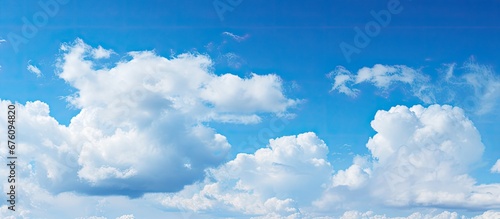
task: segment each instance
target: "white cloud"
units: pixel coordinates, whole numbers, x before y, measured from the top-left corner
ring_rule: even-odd
[[[407,87],[411,90],[410,95],[417,97],[424,103],[428,104],[439,103],[454,103],[454,105],[460,106],[466,110],[475,112],[477,114],[484,114],[492,112],[500,105],[500,78],[495,73],[492,67],[484,65],[480,65],[471,58],[458,68],[455,63],[449,64],[444,64],[443,76],[432,82],[429,76],[425,74],[420,70],[415,69],[402,65],[395,65],[391,66],[387,65],[376,64],[372,68],[364,67],[358,70],[357,74],[353,74],[344,67],[338,66],[328,75],[334,82],[332,87],[332,91],[336,91],[351,97],[357,97],[361,90],[355,88],[358,84],[368,83],[373,85],[383,92],[387,92],[399,85],[403,88]]]
[[[243,79],[237,76],[230,74],[225,74],[216,78],[205,84],[200,93],[201,98],[214,104],[216,110],[223,112],[274,112],[278,113],[283,112],[289,107],[297,104],[297,100],[287,100],[282,93],[282,85],[278,76],[274,75],[267,75],[261,76],[253,73],[250,79]]]
[[[18,219],[33,216],[51,215],[62,210],[47,207],[55,203],[64,203],[70,206],[81,206],[92,207],[100,195],[122,195],[138,197],[145,193],[178,191],[184,186],[204,178],[206,167],[214,167],[223,161],[230,147],[225,137],[206,125],[210,122],[253,123],[261,122],[259,113],[288,114],[287,110],[298,102],[284,96],[279,76],[253,74],[248,78],[240,78],[230,74],[218,76],[212,72],[212,62],[208,57],[194,54],[184,54],[168,59],[147,51],[129,53],[131,59],[122,61],[110,68],[98,68],[94,60],[106,57],[101,48],[95,49],[78,39],[73,43],[61,46],[62,53],[57,63],[58,75],[76,89],[76,93],[68,98],[71,104],[81,111],[73,118],[68,126],[60,125],[49,113],[49,106],[41,101],[28,102],[24,105],[17,104],[17,114],[22,115],[17,121],[20,132],[18,138],[18,153],[23,155],[24,159],[19,160],[18,169],[22,184],[19,188],[21,205],[30,210],[19,209],[16,213]],[[71,217],[80,216],[86,218],[93,216],[68,207],[60,215]],[[119,202],[128,206],[136,206],[141,202],[121,197]],[[267,205],[277,206],[286,205],[290,201],[269,199]],[[10,101],[1,101],[1,110],[4,114]],[[77,195],[73,193],[98,195],[91,197]],[[154,199],[149,198],[146,202],[153,206]],[[1,150],[0,155],[6,157],[6,150]],[[6,136],[2,135],[0,141],[6,141]],[[0,117],[4,124],[7,117]],[[0,173],[7,175],[3,168]],[[0,130],[6,131],[3,125]]]
[[[498,159],[495,164],[494,164],[490,170],[492,173],[500,173],[500,159]]]
[[[454,77],[454,71],[456,67],[456,63],[452,63],[450,64],[444,64],[445,68],[446,66],[445,76],[445,80],[448,81]]]
[[[69,128],[90,130],[82,146],[78,162],[82,167],[78,173],[79,177],[98,185],[113,185],[124,180],[149,182],[152,190],[169,187],[176,188],[175,184],[183,185],[202,175],[206,165],[214,165],[221,161],[230,146],[224,136],[199,123],[215,120],[230,116],[231,120],[224,119],[223,122],[240,122],[252,117],[254,122],[258,122],[259,118],[255,113],[265,112],[282,113],[296,102],[288,99],[282,93],[279,77],[272,75],[254,75],[246,80],[230,74],[218,76],[210,72],[211,59],[200,55],[183,54],[171,60],[157,56],[151,52],[130,52],[132,60],[118,63],[113,69],[94,69],[91,62],[85,60],[85,54],[92,49],[78,39],[73,46],[66,45],[61,48],[66,52],[59,64],[62,71],[59,76],[79,90],[76,96],[70,98],[71,103],[82,109],[81,113],[73,119]],[[110,160],[112,152],[119,150],[124,152]],[[160,182],[169,182],[172,186],[165,186]],[[144,165],[144,160],[148,160],[148,165]],[[165,170],[173,174],[164,174]]]
[[[354,159],[353,163],[348,169],[344,170],[340,170],[334,175],[332,180],[333,182],[333,187],[342,186],[346,186],[351,189],[356,189],[365,184],[369,177],[371,172],[368,162],[365,158],[357,156]]]
[[[248,37],[249,39],[249,35],[247,34],[246,34],[243,36],[239,36],[230,32],[223,32],[222,34],[230,37],[236,41],[239,42],[246,40]]]
[[[20,170],[21,176],[37,183],[48,192],[56,194],[69,191],[98,195],[126,195],[135,197],[150,192],[175,192],[192,183],[203,178],[207,167],[215,167],[223,161],[230,147],[225,137],[205,124],[212,122],[254,123],[260,121],[259,113],[283,114],[297,102],[286,97],[282,92],[281,80],[275,75],[253,75],[249,78],[241,78],[228,74],[219,76],[211,72],[211,61],[207,56],[186,54],[170,59],[161,57],[151,52],[132,52],[129,60],[122,61],[110,68],[97,68],[93,58],[94,49],[80,40],[61,46],[62,55],[57,63],[58,75],[78,91],[67,100],[81,112],[73,118],[68,126],[60,125],[49,113],[49,105],[39,101],[18,105],[18,114],[23,115],[19,120],[19,153],[26,157],[18,164],[25,168]],[[4,112],[10,102],[2,101],[1,106]],[[6,142],[4,134],[0,140]],[[5,149],[0,153],[5,156]],[[0,121],[6,122],[3,116]],[[236,84],[228,84],[228,80]]]
[[[38,77],[40,77],[42,74],[41,70],[37,67],[31,64],[29,64],[29,63],[31,60],[28,62],[27,70],[31,72],[32,73],[33,73]]]
[[[257,150],[254,154],[238,154],[235,159],[218,168],[209,170],[209,176],[201,183],[186,187],[183,191],[173,195],[169,195],[162,200],[165,206],[196,211],[206,211],[221,210],[234,211],[249,215],[259,215],[265,218],[280,218],[284,217],[293,218],[302,218],[299,206],[306,206],[319,195],[328,182],[331,175],[332,169],[330,165],[326,160],[328,149],[324,143],[313,133],[306,133],[295,136],[287,136],[270,140],[268,147]]]
[[[358,161],[345,171],[339,171],[333,178],[333,188],[328,192],[336,195],[326,195],[316,202],[318,206],[327,206],[325,202],[339,203],[338,201],[360,203],[358,199],[362,199],[361,204],[369,200],[389,206],[409,207],[416,206],[443,207],[473,209],[494,209],[500,207],[500,184],[478,184],[468,174],[474,164],[480,161],[484,148],[479,133],[470,120],[465,117],[463,110],[457,107],[433,105],[426,108],[418,105],[410,108],[403,106],[396,106],[387,111],[379,110],[371,124],[377,134],[370,138],[367,145],[374,159],[371,170],[362,172]],[[344,191],[334,188],[339,185],[347,185],[351,189],[362,191],[365,197],[349,198],[358,193]],[[357,182],[364,182],[363,186],[359,187]]]
[[[433,102],[434,97],[428,93],[426,83],[428,82],[429,78],[419,71],[403,65],[396,65],[392,66],[377,64],[371,68],[367,67],[360,68],[357,73],[353,74],[344,67],[342,66],[337,66],[335,70],[329,73],[328,77],[333,78],[334,82],[332,89],[352,97],[356,97],[359,92],[358,89],[353,88],[353,86],[363,83],[369,83],[382,90],[386,91],[396,84],[405,84],[410,86],[413,94],[422,99],[425,103],[429,103]]]
[[[327,148],[314,133],[307,133],[296,136],[287,136],[271,140],[268,148],[261,149],[252,154],[240,154],[233,160],[218,168],[211,169],[208,177],[202,182],[187,187],[181,192],[167,196],[162,200],[165,206],[187,210],[209,212],[215,209],[249,215],[256,214],[263,218],[319,218],[322,212],[328,212],[382,205],[390,208],[397,207],[409,208],[414,207],[477,209],[484,210],[500,208],[500,184],[479,184],[468,174],[476,163],[480,161],[484,148],[478,131],[460,108],[448,106],[433,105],[426,108],[419,105],[413,107],[397,106],[387,111],[379,110],[371,124],[377,133],[366,144],[373,158],[355,156],[352,166],[344,170],[340,170],[333,174],[333,168],[326,161]],[[440,214],[425,214],[417,212],[406,218],[458,218],[458,213],[444,212]],[[392,218],[370,212],[346,212],[341,218]],[[270,210],[266,207],[269,200],[279,204],[281,210]],[[300,144],[307,136],[308,142],[316,143]],[[303,172],[307,173],[307,179],[300,177]],[[272,209],[279,209],[274,203]],[[492,214],[486,211],[484,215]]]
[[[221,56],[220,59],[225,61],[229,67],[231,67],[237,69],[241,67],[245,62],[241,57],[236,54],[232,52],[228,52]]]
[[[478,64],[472,59],[465,63],[463,67],[465,74],[455,79],[459,83],[465,83],[467,87],[472,88],[474,95],[472,101],[476,102],[473,107],[478,114],[484,114],[492,111],[499,106],[500,94],[500,78],[496,75],[491,67]]]
[[[359,91],[358,89],[353,89],[349,88],[347,84],[351,84],[354,82],[354,78],[351,72],[348,71],[345,67],[341,66],[337,66],[335,70],[331,72],[327,75],[329,78],[333,78],[334,82],[333,86],[331,90],[332,91],[337,90],[338,92],[346,94],[346,95],[351,97],[355,97],[358,95]]]
[[[487,219],[500,218],[500,212],[498,211],[487,211],[482,214],[474,217],[471,219]]]
[[[107,50],[102,47],[103,46],[98,46],[98,48],[93,48],[91,51],[92,57],[95,59],[99,59],[108,58],[114,53],[113,50]]]
[[[403,65],[399,65],[391,66],[376,64],[372,68],[364,67],[360,69],[357,73],[355,80],[356,84],[367,82],[373,83],[377,87],[386,89],[393,83],[400,82],[410,84],[416,83],[420,83],[426,80],[426,77],[419,72],[413,69]]]

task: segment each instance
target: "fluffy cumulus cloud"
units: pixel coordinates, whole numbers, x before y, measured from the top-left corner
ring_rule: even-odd
[[[281,90],[281,80],[275,75],[254,75],[250,78],[240,78],[232,74],[216,75],[211,72],[211,60],[207,57],[199,55],[183,54],[171,60],[158,56],[151,52],[130,52],[131,60],[120,62],[110,69],[96,69],[91,61],[86,60],[88,56],[103,48],[94,49],[78,40],[73,45],[63,45],[64,55],[59,62],[60,76],[79,91],[68,100],[75,106],[81,109],[80,114],[73,118],[69,127],[72,132],[80,132],[83,140],[79,150],[79,167],[78,176],[96,186],[113,188],[118,184],[127,187],[129,183],[133,186],[141,182],[150,186],[139,190],[159,191],[169,188],[174,191],[202,175],[205,168],[219,163],[224,157],[229,147],[225,137],[201,123],[215,121],[242,123],[259,121],[256,113],[263,112],[282,113],[297,102],[285,97]],[[114,151],[122,151],[119,155]]]
[[[257,150],[254,154],[238,154],[235,159],[217,168],[208,170],[208,177],[202,182],[187,187],[180,193],[163,198],[162,202],[165,206],[195,211],[207,211],[224,210],[238,212],[257,217],[272,218],[276,217],[297,218],[302,218],[301,207],[308,206],[315,198],[319,196],[328,183],[333,169],[326,159],[328,149],[324,142],[313,133],[305,133],[294,136],[287,136],[270,140],[268,147]]]
[[[472,165],[480,160],[484,147],[481,141],[481,137],[471,121],[464,116],[463,110],[456,107],[433,105],[428,108],[417,106],[410,108],[402,106],[395,107],[388,111],[379,111],[371,125],[378,133],[366,145],[376,160],[374,172],[373,193],[377,196],[382,196],[385,202],[392,205],[408,205],[441,206],[473,208],[500,208],[500,184],[486,185],[476,185],[474,179],[467,175]]]
[[[345,186],[351,189],[355,189],[360,187],[364,185],[371,173],[371,169],[370,169],[368,161],[363,157],[355,156],[353,163],[348,169],[344,170],[340,170],[332,177],[333,187],[341,186]]]
[[[203,179],[206,167],[215,167],[223,161],[230,147],[225,137],[208,126],[209,122],[255,123],[260,121],[259,113],[284,114],[298,102],[283,95],[280,77],[273,75],[261,75],[253,74],[248,78],[241,78],[231,74],[215,75],[210,58],[202,55],[183,54],[171,59],[164,58],[148,51],[129,53],[127,59],[116,63],[102,64],[112,51],[89,46],[79,39],[61,47],[61,57],[57,60],[58,76],[78,91],[66,99],[80,111],[67,126],[61,125],[50,115],[49,105],[39,101],[17,104],[18,124],[18,153],[24,157],[18,164],[19,177],[26,183],[24,194],[36,193],[59,194],[72,191],[96,195],[124,195],[136,197],[149,192],[174,192],[195,181]],[[1,101],[1,109],[4,114],[11,101]],[[36,196],[26,196],[28,200],[37,203]],[[6,124],[6,117],[2,117],[0,121]],[[1,150],[2,156],[6,157],[6,150]],[[6,136],[2,135],[1,141],[6,142]],[[5,132],[5,126],[0,129]]]
[[[240,154],[233,160],[217,168],[210,169],[207,178],[203,181],[187,187],[181,192],[164,197],[161,202],[168,207],[200,212],[212,212],[216,209],[242,213],[250,217],[275,218],[314,218],[331,215],[343,210],[347,213],[331,218],[393,218],[385,215],[378,215],[373,212],[348,211],[349,209],[376,208],[381,205],[390,208],[406,208],[421,207],[443,209],[464,209],[485,211],[493,209],[500,209],[500,184],[479,184],[468,174],[476,163],[480,161],[484,148],[479,132],[460,108],[444,105],[433,105],[426,107],[417,105],[412,107],[398,106],[377,112],[371,125],[377,133],[366,142],[371,156],[356,156],[351,166],[344,170],[335,171],[325,157],[328,151],[323,142],[313,133],[306,133],[295,136],[287,136],[271,140],[267,148],[260,149],[253,154]],[[418,212],[410,215],[406,218],[462,218],[457,212],[446,212],[426,214]],[[475,218],[485,218],[499,213],[491,210]]]
[[[338,66],[331,72],[327,76],[333,80],[332,92],[333,90],[351,97],[357,97],[361,91],[356,87],[361,84],[371,84],[381,91],[386,92],[393,90],[396,86],[403,88],[403,92],[416,97],[426,104],[439,103],[450,103],[460,106],[466,110],[481,114],[491,113],[500,103],[500,79],[491,66],[483,65],[476,62],[473,57],[460,66],[454,63],[450,64],[444,64],[442,69],[439,70],[437,79],[431,80],[430,75],[424,73],[422,69],[416,69],[401,65],[385,65],[377,64],[370,68],[366,67],[361,68],[354,74],[342,66]]]
[[[327,206],[324,202],[334,203],[349,200],[349,196],[358,191],[365,191],[365,198],[388,206],[405,207],[411,206],[415,207],[420,206],[447,208],[479,209],[484,210],[500,208],[500,184],[479,184],[468,174],[474,164],[480,161],[484,148],[479,134],[471,121],[465,117],[463,110],[457,107],[434,105],[427,108],[418,105],[410,108],[403,106],[396,106],[387,111],[382,110],[378,112],[371,124],[377,134],[370,138],[366,146],[372,154],[372,160],[370,168],[362,167],[367,165],[356,159],[353,165],[344,171],[340,171],[334,175],[332,186],[326,196],[317,202],[318,206]],[[354,191],[345,192],[341,187],[346,187]]]

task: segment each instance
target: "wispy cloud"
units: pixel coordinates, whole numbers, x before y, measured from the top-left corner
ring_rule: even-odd
[[[456,77],[456,81],[459,83],[465,83],[467,87],[471,88],[474,92],[474,96],[477,101],[476,108],[478,114],[484,114],[490,112],[498,106],[500,98],[500,77],[495,74],[491,66],[481,65],[471,59],[464,64],[462,68],[465,73],[461,76]]]
[[[423,74],[420,70],[414,69],[404,65],[395,65],[393,66],[377,64],[372,67],[364,67],[358,70],[356,74],[352,73],[343,66],[337,66],[336,69],[326,75],[334,81],[333,86],[331,91],[337,91],[345,94],[351,97],[356,97],[361,91],[354,86],[364,83],[369,83],[382,90],[385,91],[398,84],[402,84],[410,87],[413,95],[417,96],[426,103],[431,103],[434,101],[434,97],[427,92],[428,88],[426,84],[429,80],[429,77]]]
[[[500,173],[500,159],[498,159],[495,164],[494,164],[490,170],[492,173]]]
[[[222,64],[234,69],[238,69],[242,66],[246,64],[245,59],[236,53],[230,50],[231,45],[225,37],[223,37],[222,42],[219,43],[211,42],[206,45],[205,44],[205,48],[209,54],[213,56],[216,64]],[[222,36],[229,36],[233,40],[238,42],[242,42],[250,36],[248,34],[244,36],[238,36],[229,32],[223,32]]]
[[[224,32],[221,34],[228,36],[238,42],[241,42],[245,40],[251,36],[248,34],[243,35],[245,36],[240,36],[232,33],[230,32]]]
[[[41,77],[42,73],[40,69],[37,67],[31,64],[30,65],[31,60],[29,61],[28,62],[27,70],[31,72],[32,73],[34,73],[37,77]]]
[[[348,87],[348,85],[350,85],[354,83],[354,77],[352,73],[348,71],[345,67],[341,66],[337,66],[336,69],[328,74],[327,77],[333,79],[334,81],[333,87],[332,87],[331,91],[337,91],[351,97],[355,97],[358,95],[359,91],[358,89]]]
[[[228,52],[220,57],[221,60],[225,60],[228,66],[233,68],[235,69],[239,69],[245,62],[245,60],[243,59],[238,55],[232,52]]]
[[[469,111],[472,111],[479,115],[489,113],[499,105],[500,99],[500,77],[496,75],[492,67],[479,64],[472,58],[459,67],[456,63],[443,64],[443,68],[438,70],[439,77],[432,81],[430,75],[424,73],[422,69],[417,69],[402,65],[393,65],[393,66],[377,64],[372,67],[364,67],[360,69],[354,74],[342,66],[338,66],[326,76],[333,80],[332,91],[337,91],[353,98],[357,97],[362,91],[356,86],[364,83],[373,85],[380,90],[386,92],[396,87],[408,88],[411,92],[409,94],[420,99],[423,103],[428,104],[436,103],[441,104],[448,103],[460,106]]]

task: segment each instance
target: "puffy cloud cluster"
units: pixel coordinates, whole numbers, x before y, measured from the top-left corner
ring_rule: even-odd
[[[384,200],[390,204],[396,205],[459,206],[470,208],[481,208],[498,207],[500,203],[498,185],[491,185],[493,193],[483,186],[475,186],[475,181],[467,174],[471,165],[480,160],[484,147],[478,132],[470,120],[464,116],[463,110],[456,107],[433,105],[428,108],[417,106],[410,108],[402,106],[395,107],[388,111],[379,111],[372,122],[372,126],[378,133],[368,141],[367,146],[376,160],[374,172],[375,178],[374,187],[373,192],[384,196]],[[385,184],[385,187],[378,187]]]
[[[350,189],[356,189],[364,185],[370,176],[371,172],[370,164],[366,159],[362,157],[356,156],[353,161],[353,165],[351,165],[348,169],[344,170],[340,170],[334,175],[332,179],[334,187],[341,186],[346,186]]]
[[[113,187],[119,184],[126,187],[130,182],[147,184],[149,188],[140,187],[141,192],[167,191],[174,191],[200,177],[206,167],[218,164],[224,157],[230,146],[224,137],[201,123],[212,121],[242,123],[254,123],[261,120],[255,113],[265,112],[282,113],[297,102],[284,97],[280,79],[275,75],[260,75],[253,74],[251,78],[244,79],[231,74],[217,75],[211,72],[211,60],[207,57],[199,55],[183,54],[171,60],[158,56],[151,52],[129,52],[131,60],[118,62],[112,69],[102,68],[98,70],[88,56],[108,57],[112,52],[100,48],[94,49],[77,39],[74,44],[61,46],[65,53],[59,62],[60,76],[79,91],[69,99],[72,104],[81,109],[80,114],[73,118],[69,127],[72,133],[80,132],[83,136],[78,162],[81,168],[78,172],[79,177],[88,181],[94,185]]]
[[[218,168],[210,169],[208,176],[205,181],[185,188],[182,192],[165,197],[162,202],[165,206],[195,211],[210,211],[226,209],[228,211],[240,212],[245,214],[270,218],[276,217],[299,218],[303,217],[299,207],[306,206],[322,193],[323,188],[327,186],[332,173],[332,166],[325,160],[329,149],[315,134],[310,132],[293,136],[287,136],[270,140],[268,147],[257,150],[254,154],[238,154],[236,158]]]
[[[359,161],[355,159],[354,164],[345,171],[339,171],[333,178],[333,187],[347,186],[351,189],[355,189],[361,185],[367,185],[362,188],[370,192],[368,198],[392,206],[424,206],[475,209],[493,209],[500,208],[500,184],[477,185],[475,180],[467,174],[471,171],[471,166],[480,161],[484,148],[479,134],[471,121],[465,117],[463,110],[457,107],[434,105],[425,108],[418,105],[410,108],[403,106],[396,106],[387,111],[379,110],[371,124],[377,134],[370,138],[367,145],[373,157],[372,168],[361,169]],[[333,193],[340,190],[332,189]]]
[[[296,100],[289,99],[283,94],[280,77],[273,75],[261,75],[253,74],[248,78],[241,78],[231,74],[216,75],[212,71],[210,57],[193,54],[183,54],[171,59],[164,58],[148,51],[129,53],[127,59],[114,64],[103,64],[114,52],[101,47],[93,48],[77,38],[76,42],[61,46],[62,55],[57,62],[59,76],[78,91],[68,98],[69,102],[81,111],[71,121],[69,126],[60,125],[50,114],[48,105],[39,101],[29,102],[24,105],[18,104],[19,153],[25,158],[19,163],[21,177],[38,183],[52,193],[68,191],[100,195],[112,194],[138,196],[148,192],[175,192],[203,177],[205,168],[219,165],[225,158],[230,146],[225,137],[205,124],[212,122],[255,123],[260,121],[259,113],[285,114],[288,109],[296,104]],[[1,101],[1,110],[4,114],[10,101]],[[0,140],[5,143],[6,136],[1,135]],[[6,122],[3,116],[0,121]]]
[[[404,88],[408,86],[411,95],[416,97],[426,104],[437,103],[452,103],[461,107],[479,114],[484,114],[492,112],[500,103],[500,79],[491,66],[483,65],[476,63],[472,57],[461,66],[457,66],[455,63],[449,64],[444,64],[444,69],[441,70],[441,76],[432,82],[429,75],[423,73],[421,69],[416,69],[401,65],[393,65],[393,66],[377,64],[370,68],[364,67],[358,70],[356,74],[352,73],[343,66],[337,66],[333,71],[328,74],[329,78],[333,79],[333,85],[331,90],[339,92],[351,97],[356,97],[361,91],[355,87],[363,83],[368,83],[385,92],[399,85]]]
[[[314,133],[306,133],[295,136],[287,136],[271,140],[268,147],[259,150],[252,154],[240,154],[233,160],[218,168],[210,170],[208,176],[204,181],[188,187],[176,194],[168,195],[162,201],[165,206],[199,212],[210,212],[223,209],[261,218],[316,218],[346,209],[367,208],[375,208],[379,205],[394,207],[458,208],[476,210],[500,209],[500,184],[479,184],[468,174],[475,163],[480,161],[484,148],[478,131],[460,108],[443,105],[432,105],[427,108],[417,105],[410,108],[403,106],[396,106],[387,111],[379,110],[371,124],[377,133],[366,144],[372,157],[355,156],[352,166],[344,170],[340,170],[333,174],[333,167],[326,161],[327,147]],[[339,218],[392,218],[371,212],[348,211]],[[459,218],[458,213],[444,212],[440,214],[430,214],[414,213],[406,218]],[[489,211],[475,218],[487,218],[499,212]]]

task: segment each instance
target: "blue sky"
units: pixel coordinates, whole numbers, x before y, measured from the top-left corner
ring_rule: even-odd
[[[419,218],[452,218],[456,216],[483,218],[500,218],[500,125],[500,83],[498,50],[500,46],[499,1],[420,1],[402,0],[376,1],[250,1],[246,0],[186,1],[106,1],[42,0],[38,2],[4,1],[0,11],[0,99],[4,116],[9,103],[18,103],[19,201],[16,212],[11,212],[4,203],[0,212],[1,218],[72,218],[373,218],[377,216]],[[6,161],[6,150],[1,150],[2,160]],[[2,176],[7,177],[7,169],[1,169]],[[8,136],[0,136],[4,146]]]

